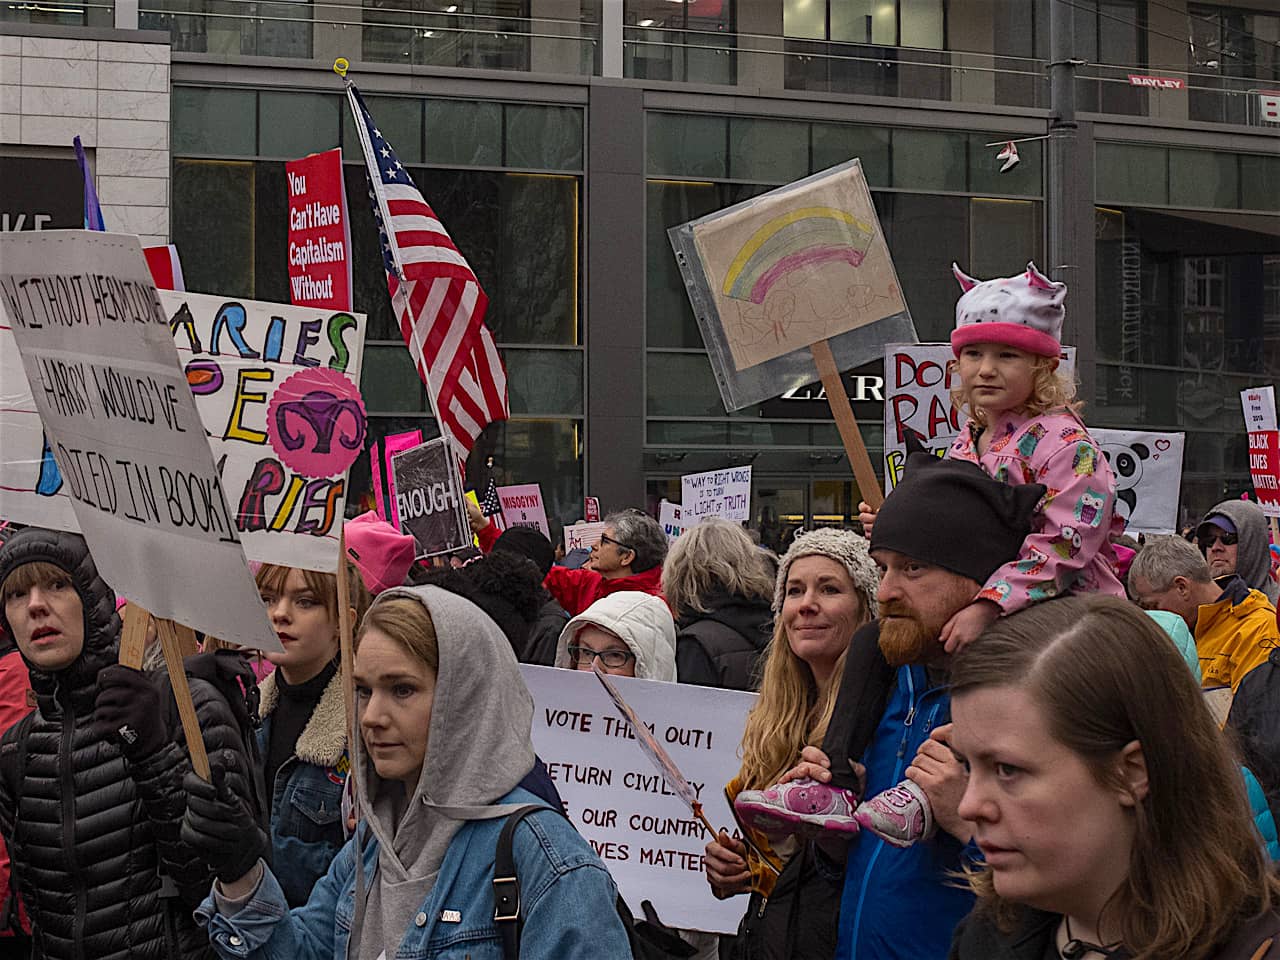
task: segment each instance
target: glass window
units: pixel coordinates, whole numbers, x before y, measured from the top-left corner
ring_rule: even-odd
[[[553,170],[581,170],[583,166],[583,113],[578,107],[508,104],[504,106],[505,120],[505,150],[504,165],[508,167]]]
[[[379,130],[403,163],[422,163],[422,101],[404,97],[376,97],[365,97],[366,104]],[[342,141],[345,154],[353,161],[362,157],[359,139],[350,111],[344,100],[341,107],[342,121]]]
[[[725,416],[725,409],[706,353],[664,353],[650,351],[647,356],[646,377],[646,411],[649,416],[716,417]]]
[[[365,344],[361,373],[361,392],[368,410],[382,413],[401,412],[422,413],[429,409],[423,385],[409,352],[403,343],[392,345]]]
[[[783,33],[788,37],[810,39],[826,39],[827,0],[783,0]],[[850,0],[849,6],[859,5]]]
[[[878,193],[873,195],[887,237],[899,280],[917,332],[923,342],[947,341],[954,324],[954,305],[959,292],[950,269],[951,258],[962,265],[969,262],[968,198],[895,193],[887,194]],[[948,251],[944,257],[938,251]]]
[[[580,350],[537,350],[513,348],[503,348],[503,359],[506,365],[511,412],[513,416],[583,415],[583,358]]]
[[[218,156],[253,156],[257,151],[255,123],[257,93],[250,90],[221,89],[190,87],[174,87],[172,93],[172,149],[175,154],[206,154]]]
[[[512,173],[500,175],[499,220],[497,232],[488,236],[472,234],[472,250],[499,244],[496,274],[485,288],[490,297],[489,324],[499,341],[568,344],[580,343],[578,318],[579,296],[579,180],[574,176]]]
[[[647,186],[646,221],[646,298],[647,342],[649,346],[684,347],[702,347],[702,341],[667,234],[667,229],[717,210],[722,206],[722,188],[716,184],[685,181],[650,181]]]
[[[172,233],[174,242],[184,254],[183,269],[187,289],[193,292],[254,298],[254,225],[256,213],[254,179],[254,164],[250,162],[176,159],[173,165]]]
[[[989,147],[985,145],[998,140],[999,134],[971,134],[968,138],[969,166],[969,189],[975,193],[1001,195],[1042,196],[1042,141],[1031,141],[1015,145],[1020,159],[1018,164],[1004,172],[999,172],[1004,162],[995,158],[1003,149],[999,146]]]
[[[836,0],[830,4],[830,39],[835,41],[892,46],[897,44],[897,23],[894,3],[881,0]]]
[[[735,117],[730,119],[730,157],[729,176],[734,179],[778,183],[787,183],[803,177],[809,170],[808,141],[808,125],[793,121]]]
[[[1145,145],[1099,142],[1096,147],[1095,160],[1096,199],[1111,202],[1168,204],[1169,198],[1167,161],[1165,148]]]
[[[964,191],[966,187],[966,138],[964,134],[922,130],[894,129],[892,138],[893,186],[897,188],[929,190]]]
[[[1024,271],[1028,260],[1041,261],[1041,205],[1037,202],[1014,200],[974,198],[969,203],[970,225],[970,265],[965,272],[982,279],[1013,275]]]
[[[1238,168],[1236,155],[1202,150],[1185,150],[1170,148],[1169,154],[1170,202],[1180,206],[1199,207],[1236,208],[1239,204]]]
[[[727,149],[728,136],[727,132],[728,118],[721,116],[707,116],[655,113],[649,113],[647,119],[647,169],[651,175],[663,176],[724,178],[728,176]]]
[[[813,123],[812,128],[812,171],[816,172],[856,157],[861,159],[864,174],[869,186],[874,187],[890,186],[889,152],[890,132],[887,128],[864,126],[849,126],[827,123]]]
[[[675,422],[649,420],[646,427],[647,444],[656,444],[684,446],[693,445],[726,445],[728,440],[728,422]]]
[[[426,161],[430,163],[463,166],[502,166],[502,105],[494,102],[476,101],[427,100],[426,105]]]
[[[1241,169],[1242,205],[1244,209],[1271,211],[1280,211],[1280,156],[1240,155]]]
[[[327,94],[296,92],[260,91],[259,96],[259,155],[291,159],[330,149],[338,145],[340,121],[339,107],[343,105],[342,97]]]
[[[944,0],[900,0],[901,34],[900,46],[935,49],[944,49],[945,31]]]

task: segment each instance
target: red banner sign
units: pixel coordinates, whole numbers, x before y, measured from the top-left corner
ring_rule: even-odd
[[[1186,81],[1180,78],[1134,75],[1128,75],[1129,85],[1159,89],[1165,89],[1180,90],[1186,88]]]
[[[1250,470],[1255,492],[1260,505],[1268,516],[1280,517],[1280,432],[1273,430],[1263,430],[1249,432],[1249,454]]]
[[[291,302],[296,305],[347,311],[352,309],[351,249],[349,224],[343,183],[341,149],[336,149],[285,163],[289,201],[288,216],[288,268]]]

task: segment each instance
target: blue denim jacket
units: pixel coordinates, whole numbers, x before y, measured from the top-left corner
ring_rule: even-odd
[[[525,817],[514,834],[513,851],[521,886],[523,926],[520,960],[627,960],[632,957],[626,932],[615,910],[616,889],[606,869],[572,825],[560,815],[550,811]],[[275,876],[268,870],[246,906],[233,916],[220,915],[211,893],[196,912],[197,921],[207,928],[214,949],[223,960],[344,960],[355,906],[354,839],[344,847],[305,905],[290,911]],[[496,844],[504,819],[466,822],[450,842],[434,887],[410,922],[399,946],[387,943],[389,960],[503,960],[501,941],[493,919],[492,881]],[[372,881],[377,861],[377,841],[369,837],[363,855],[366,883]],[[538,803],[538,798],[519,787],[498,802],[505,804]]]
[[[301,760],[295,755],[279,767],[274,784],[268,785],[272,792],[270,827],[273,869],[290,906],[300,906],[307,901],[315,884],[326,872],[345,841],[341,812],[341,802],[347,768],[347,758],[344,752],[337,767],[325,767]],[[271,720],[268,716],[259,732],[259,747],[265,756]]]

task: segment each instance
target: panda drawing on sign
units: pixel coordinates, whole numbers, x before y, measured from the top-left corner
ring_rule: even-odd
[[[1116,480],[1117,496],[1116,512],[1127,524],[1135,511],[1138,498],[1137,488],[1143,473],[1143,462],[1151,457],[1149,449],[1145,444],[1136,442],[1131,444],[1102,444],[1103,453],[1110,465]]]

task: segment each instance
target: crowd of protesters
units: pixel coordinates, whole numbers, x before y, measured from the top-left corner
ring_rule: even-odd
[[[120,664],[121,609],[80,536],[31,527],[8,533],[0,550],[0,818],[4,943],[12,955],[64,960],[213,957],[294,960],[420,958],[794,958],[800,960],[1280,959],[1280,886],[1274,811],[1280,810],[1280,637],[1267,524],[1258,506],[1241,499],[1214,504],[1192,535],[1121,544],[1114,479],[1057,369],[1066,290],[1029,266],[1026,275],[981,283],[963,275],[953,342],[965,428],[944,459],[917,450],[878,511],[863,503],[857,529],[820,528],[796,535],[780,558],[757,546],[740,524],[708,519],[670,543],[660,524],[636,508],[610,513],[585,565],[565,566],[543,534],[469,514],[479,547],[464,565],[417,563],[413,541],[372,514],[347,521],[347,592],[336,575],[262,564],[255,578],[281,649],[256,665],[213,640],[185,665],[211,775],[195,774],[166,670],[154,657],[139,671]],[[575,829],[531,741],[533,704],[518,663],[757,692],[740,741],[741,770],[725,787],[738,823],[705,844],[707,895],[742,905],[738,933],[720,936],[633,920],[604,864]],[[339,652],[341,622],[352,621],[357,735],[348,736]]]

